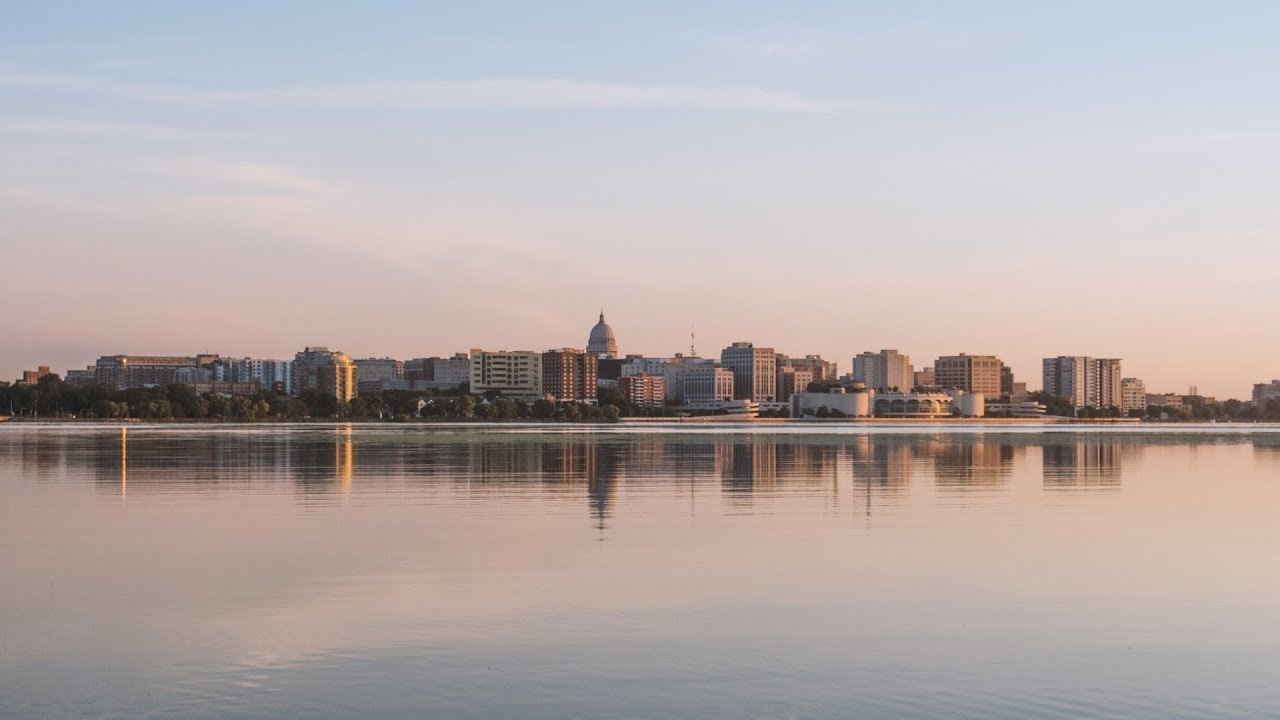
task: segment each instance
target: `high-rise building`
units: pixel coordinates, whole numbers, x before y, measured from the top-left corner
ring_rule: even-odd
[[[1140,378],[1121,378],[1121,401],[1120,408],[1125,417],[1135,410],[1145,413],[1147,406],[1145,384]]]
[[[914,379],[913,388],[929,388],[937,386],[935,370],[931,367],[927,367],[914,373]]]
[[[542,389],[544,394],[550,395],[558,402],[572,401],[577,402],[595,403],[597,399],[598,379],[598,359],[595,353],[575,349],[566,348],[542,353]]]
[[[1252,401],[1254,406],[1265,409],[1266,404],[1272,400],[1280,399],[1280,380],[1273,380],[1269,383],[1258,383],[1253,386]]]
[[[619,388],[631,403],[641,408],[663,408],[666,394],[664,377],[641,373],[636,375],[625,376],[619,380]]]
[[[779,366],[777,372],[777,382],[776,386],[778,400],[782,402],[789,401],[792,394],[808,392],[808,387],[814,380],[812,372],[806,368],[789,366]]]
[[[1053,358],[1045,358],[1042,362],[1044,392],[1070,399],[1076,408],[1089,407],[1095,408],[1122,407],[1121,361],[1117,359],[1094,358],[1086,356],[1060,356]]]
[[[936,386],[946,389],[958,389],[970,394],[982,394],[988,398],[996,398],[1001,396],[1001,382],[1003,363],[998,357],[986,355],[969,355],[962,353],[957,355],[940,357],[935,361],[934,368]]]
[[[612,329],[605,321],[603,311],[601,310],[598,323],[591,329],[586,351],[596,354],[598,358],[611,359],[619,356],[618,344]]]
[[[853,380],[864,383],[867,387],[883,391],[897,389],[906,392],[914,386],[914,370],[908,357],[892,349],[883,349],[877,353],[868,351],[860,354],[853,359]]]
[[[765,402],[773,401],[776,397],[776,354],[772,348],[756,348],[751,342],[736,342],[721,352],[721,365],[733,373],[735,386],[734,398]]]
[[[503,395],[525,400],[535,400],[542,397],[542,354],[530,351],[489,351],[473,348],[470,354],[470,389],[472,393],[481,394],[492,391]]]
[[[255,385],[260,389],[284,393],[288,393],[292,385],[292,365],[291,361],[245,357],[243,358],[219,358],[211,364],[212,376],[211,381],[220,384]]]
[[[1123,387],[1122,383],[1123,379],[1120,358],[1100,358],[1094,360],[1097,364],[1097,394],[1095,407],[1102,408],[1121,408],[1123,404],[1122,391]]]
[[[712,365],[700,365],[688,370],[683,377],[684,386],[682,391],[684,402],[688,404],[705,404],[730,401],[734,399],[735,378],[733,372],[725,368]]]
[[[317,392],[335,397],[340,402],[349,401],[358,395],[355,363],[348,355],[320,346],[311,346],[296,354],[292,366],[293,394],[297,395],[307,392]]]
[[[1014,395],[1016,383],[1012,369],[1008,365],[1004,365],[1001,369],[1001,397],[1010,398]]]

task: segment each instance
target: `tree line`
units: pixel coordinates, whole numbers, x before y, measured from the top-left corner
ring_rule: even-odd
[[[367,393],[346,401],[315,391],[304,392],[296,397],[265,390],[253,395],[229,397],[211,393],[197,393],[191,385],[177,384],[121,390],[109,385],[74,386],[53,373],[32,384],[0,383],[0,415],[31,418],[50,418],[259,421],[264,420],[298,421],[308,419],[376,419],[409,421],[415,419],[456,420],[509,420],[526,419],[569,422],[611,422],[626,417],[675,415],[673,408],[641,408],[628,401],[624,393],[615,388],[601,388],[597,404],[571,402],[555,403],[545,399],[529,402],[502,397],[495,393],[471,395],[465,386],[455,391],[416,390]]]

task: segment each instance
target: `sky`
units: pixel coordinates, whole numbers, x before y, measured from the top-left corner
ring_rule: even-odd
[[[59,372],[107,354],[216,354],[286,358],[307,345],[324,345],[358,356],[422,357],[482,348],[582,347],[602,306],[624,353],[686,353],[692,327],[702,356],[740,339],[795,355],[820,353],[847,371],[856,352],[896,347],[921,367],[954,352],[1000,355],[1033,388],[1040,386],[1040,358],[1065,354],[1124,358],[1124,375],[1144,378],[1149,389],[1247,398],[1252,384],[1280,376],[1280,333],[1276,332],[1280,160],[1279,5],[1264,2],[684,3],[81,3],[7,3],[0,29],[0,379],[46,363]]]

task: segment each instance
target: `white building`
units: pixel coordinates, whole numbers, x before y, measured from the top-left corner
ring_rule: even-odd
[[[644,374],[663,377],[665,382],[665,394],[667,400],[679,400],[683,398],[685,377],[692,369],[699,368],[713,367],[717,364],[712,358],[689,357],[679,354],[669,358],[647,357],[630,357],[622,364],[620,372],[622,378]]]
[[[1140,378],[1122,378],[1121,383],[1121,411],[1126,416],[1135,410],[1145,413],[1147,406],[1145,384]]]
[[[453,389],[470,382],[471,361],[466,353],[457,353],[454,357],[433,360],[433,377],[428,387],[443,389]]]
[[[730,401],[734,399],[734,374],[730,370],[712,365],[701,364],[687,370],[684,374],[682,391],[685,405],[702,405]]]
[[[598,358],[607,359],[619,357],[618,343],[611,327],[605,322],[603,310],[601,310],[598,322],[591,330],[585,352],[596,354]]]
[[[860,354],[853,359],[853,380],[865,383],[867,387],[883,391],[895,388],[903,392],[911,390],[915,386],[914,370],[909,357],[893,349],[883,349],[877,353],[868,351]]]
[[[489,351],[481,349],[472,349],[470,355],[470,389],[472,393],[481,394],[492,391],[508,396],[526,400],[535,400],[542,397],[542,353],[530,351]]]

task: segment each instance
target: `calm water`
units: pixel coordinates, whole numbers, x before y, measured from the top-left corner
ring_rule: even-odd
[[[359,427],[37,427],[0,424],[0,718],[218,718],[1184,718],[1280,717],[1280,429],[1056,432],[830,429],[516,429]]]

